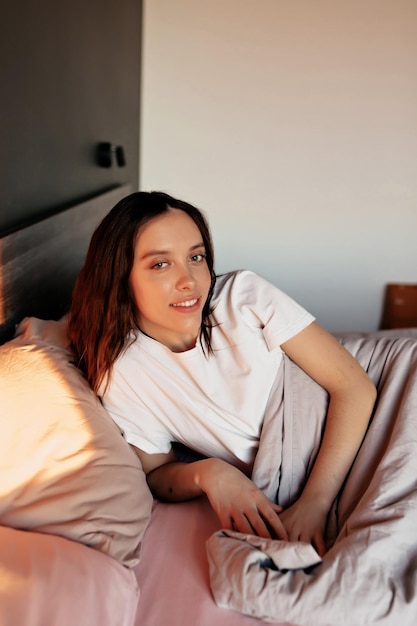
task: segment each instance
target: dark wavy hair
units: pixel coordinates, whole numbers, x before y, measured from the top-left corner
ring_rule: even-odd
[[[119,201],[101,222],[92,236],[84,265],[77,278],[68,315],[68,332],[76,362],[96,394],[103,381],[108,381],[113,364],[122,351],[128,346],[132,331],[137,332],[138,328],[135,305],[130,286],[130,275],[133,264],[136,239],[141,227],[154,218],[174,208],[183,211],[190,216],[200,231],[205,248],[207,264],[211,275],[211,284],[208,296],[203,308],[199,339],[207,356],[211,353],[211,300],[216,277],[214,270],[214,253],[210,229],[202,212],[194,206],[162,192],[134,192]]]

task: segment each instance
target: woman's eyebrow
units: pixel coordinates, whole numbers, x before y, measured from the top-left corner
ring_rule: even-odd
[[[201,242],[191,247],[190,250],[191,251],[201,248],[205,248],[205,246],[203,242]]]
[[[169,250],[163,250],[156,249],[154,250],[145,251],[143,255],[141,255],[140,260],[145,260],[145,259],[153,256],[164,255],[170,254],[172,252]],[[199,242],[189,248],[189,252],[191,252],[197,249],[204,248],[205,248],[205,246],[203,242]]]
[[[161,255],[165,255],[169,253],[169,251],[167,250],[160,250],[154,249],[156,250],[151,250],[144,253],[140,256],[140,260],[143,260],[149,257]]]

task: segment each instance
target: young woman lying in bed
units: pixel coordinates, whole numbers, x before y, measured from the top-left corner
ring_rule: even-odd
[[[345,479],[363,439],[376,399],[375,387],[361,366],[339,342],[316,323],[313,317],[279,289],[251,271],[235,271],[216,277],[212,242],[208,224],[200,211],[191,205],[160,192],[136,192],[121,200],[100,223],[92,238],[86,260],[75,287],[68,322],[69,335],[79,364],[90,384],[139,457],[154,495],[164,501],[180,501],[206,494],[223,528],[286,540],[311,542],[321,555],[325,552],[324,535],[328,512]],[[329,406],[320,451],[299,499],[285,510],[270,501],[250,480],[266,406],[273,402],[274,384],[285,353],[329,393]],[[185,445],[200,455],[197,461],[180,462],[173,449],[174,442]]]

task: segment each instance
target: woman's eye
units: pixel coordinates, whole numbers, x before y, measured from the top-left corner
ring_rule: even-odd
[[[199,263],[200,262],[204,261],[206,257],[206,255],[202,253],[198,253],[200,254],[193,255],[191,258],[191,262]]]
[[[164,268],[167,264],[166,262],[161,261],[157,263],[155,263],[152,267],[152,269],[156,269],[156,270]]]

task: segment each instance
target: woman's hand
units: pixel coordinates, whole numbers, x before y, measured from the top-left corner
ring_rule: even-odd
[[[215,458],[209,458],[188,463],[178,462],[173,451],[167,454],[151,455],[145,453],[137,448],[133,447],[140,459],[150,487],[155,497],[165,501],[182,501],[198,497],[205,494],[218,517],[223,528],[256,535],[266,538],[288,539],[287,533],[277,514],[283,509],[272,502],[257,488],[255,484],[238,469],[225,461]]]
[[[288,535],[278,515],[283,508],[272,502],[258,489],[254,483],[239,470],[233,466],[219,459],[211,458],[198,463],[199,469],[196,478],[197,484],[207,496],[220,521],[223,528],[236,530],[243,533],[254,534],[261,537],[288,540]]]
[[[328,513],[327,505],[321,506],[316,502],[308,502],[302,495],[294,504],[280,514],[280,518],[287,532],[290,541],[302,541],[307,543],[311,543],[321,557],[323,557],[326,551],[324,536]]]

